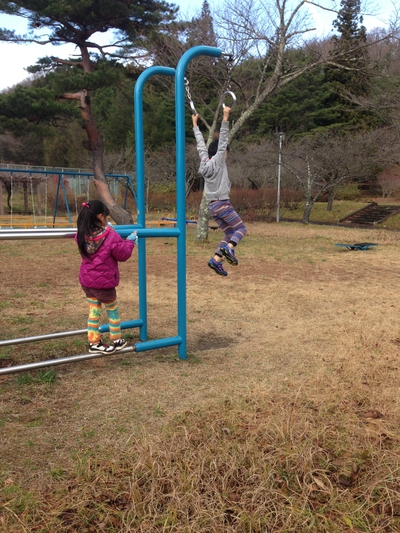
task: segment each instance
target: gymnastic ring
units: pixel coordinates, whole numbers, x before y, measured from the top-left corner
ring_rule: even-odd
[[[231,112],[232,112],[236,104],[236,98],[235,94],[231,91],[227,90],[229,91],[224,92],[222,96],[222,105],[224,109],[226,107],[224,101],[224,100],[227,95],[231,96],[231,97],[233,101],[231,106],[230,107]]]
[[[189,103],[191,110],[192,108],[193,115],[197,115],[198,114],[194,104],[192,100],[191,99]]]

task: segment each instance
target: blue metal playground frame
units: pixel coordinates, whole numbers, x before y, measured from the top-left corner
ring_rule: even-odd
[[[138,219],[137,224],[126,226],[114,226],[115,230],[125,239],[135,229],[139,237],[138,250],[138,269],[139,319],[121,323],[121,329],[140,327],[139,342],[133,347],[126,348],[119,353],[135,350],[139,352],[173,346],[177,346],[179,358],[183,360],[187,359],[187,320],[186,283],[186,217],[185,120],[185,72],[190,61],[195,57],[200,55],[220,57],[222,53],[221,49],[205,46],[197,46],[187,51],[181,58],[176,68],[157,66],[146,69],[139,77],[135,85],[134,94],[136,147],[136,176]],[[144,140],[143,133],[143,92],[146,81],[153,75],[162,75],[175,77],[176,160],[176,228],[146,228],[145,203]],[[146,247],[146,239],[154,237],[177,238],[177,336],[148,341],[147,306]],[[85,354],[47,361],[0,369],[0,374],[45,366],[98,357],[98,354]],[[32,230],[31,237],[28,229],[23,236],[0,230],[0,239],[72,237],[75,232],[68,229],[57,231],[56,235],[50,235]],[[70,335],[86,332],[86,329],[77,331],[25,339],[0,341],[0,346],[5,345]],[[100,327],[101,332],[108,331],[108,323]]]

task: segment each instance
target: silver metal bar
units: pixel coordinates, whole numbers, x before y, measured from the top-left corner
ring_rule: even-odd
[[[76,233],[76,229],[72,228],[53,231],[50,229],[46,231],[30,231],[26,230],[22,231],[0,231],[0,240],[46,239],[72,238]],[[152,237],[156,238],[165,237],[172,237],[177,238],[182,232],[177,228],[143,228],[132,226],[121,226],[115,230],[120,234],[122,238],[126,238],[131,233],[135,230],[138,236],[148,238]]]
[[[18,233],[25,233],[29,234],[30,233],[46,232],[53,233],[66,232],[70,232],[77,233],[77,228],[66,227],[60,228],[62,227],[54,228],[49,227],[41,226],[43,227],[27,228],[16,228],[12,227],[6,228],[0,228],[0,234],[4,234],[11,233],[11,234]]]
[[[59,231],[55,232],[47,231],[36,231],[36,230],[28,232],[27,230],[10,232],[5,231],[0,233],[0,240],[13,240],[36,239],[43,239],[66,238],[72,238],[76,233],[76,229],[71,228],[70,230],[66,229]]]
[[[81,330],[76,330],[61,332],[57,332],[53,333],[27,337],[3,340],[0,340],[0,346],[8,346],[18,344],[40,341],[51,339],[60,338],[77,335],[87,334],[87,329],[79,329]],[[137,320],[123,321],[120,324],[121,330],[142,327],[143,325],[143,321],[139,319],[135,319]],[[109,332],[109,324],[104,323],[99,326],[100,333]]]
[[[3,340],[0,341],[0,346],[6,346],[25,343],[34,342],[51,339],[59,338],[76,335],[87,334],[87,329],[82,329],[78,330],[74,330],[65,332],[61,332],[49,334],[45,334],[36,336],[26,337],[13,339]]]
[[[26,371],[50,366],[54,366],[74,362],[102,357],[106,356],[109,357],[114,354],[120,354],[137,351],[135,346],[130,346],[121,350],[106,354],[102,353],[98,353],[92,354],[91,353],[72,356],[37,362],[18,365],[2,368],[0,368],[0,375],[8,374]]]

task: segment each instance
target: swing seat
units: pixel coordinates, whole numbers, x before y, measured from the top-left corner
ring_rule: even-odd
[[[348,250],[353,250],[351,251],[358,250],[363,251],[373,247],[378,246],[378,244],[374,243],[357,243],[355,244],[335,244],[335,246],[339,247],[343,247],[347,249]]]

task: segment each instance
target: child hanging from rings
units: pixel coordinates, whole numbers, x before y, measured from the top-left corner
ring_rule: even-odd
[[[82,260],[79,275],[79,281],[86,296],[89,307],[89,313],[87,326],[89,346],[89,353],[102,353],[107,354],[121,350],[127,345],[127,341],[121,337],[120,318],[116,292],[116,288],[119,283],[119,275],[118,262],[129,260],[138,238],[135,231],[124,240],[107,222],[109,211],[106,205],[96,199],[91,201],[83,203],[77,219],[77,233],[75,237]],[[110,345],[104,344],[100,337],[99,324],[102,304],[104,304],[109,322]]]
[[[204,177],[206,199],[210,202],[209,206],[210,214],[225,234],[213,256],[208,262],[208,266],[215,271],[218,275],[227,276],[228,274],[223,267],[222,262],[223,256],[230,265],[238,265],[238,260],[235,255],[235,248],[247,232],[245,225],[233,207],[229,199],[231,184],[229,179],[226,161],[229,149],[228,144],[230,107],[225,106],[223,110],[223,117],[219,137],[211,143],[207,149],[203,136],[197,124],[198,120],[198,114],[192,115],[193,128],[197,144],[197,148],[200,158],[200,164],[199,173]]]

